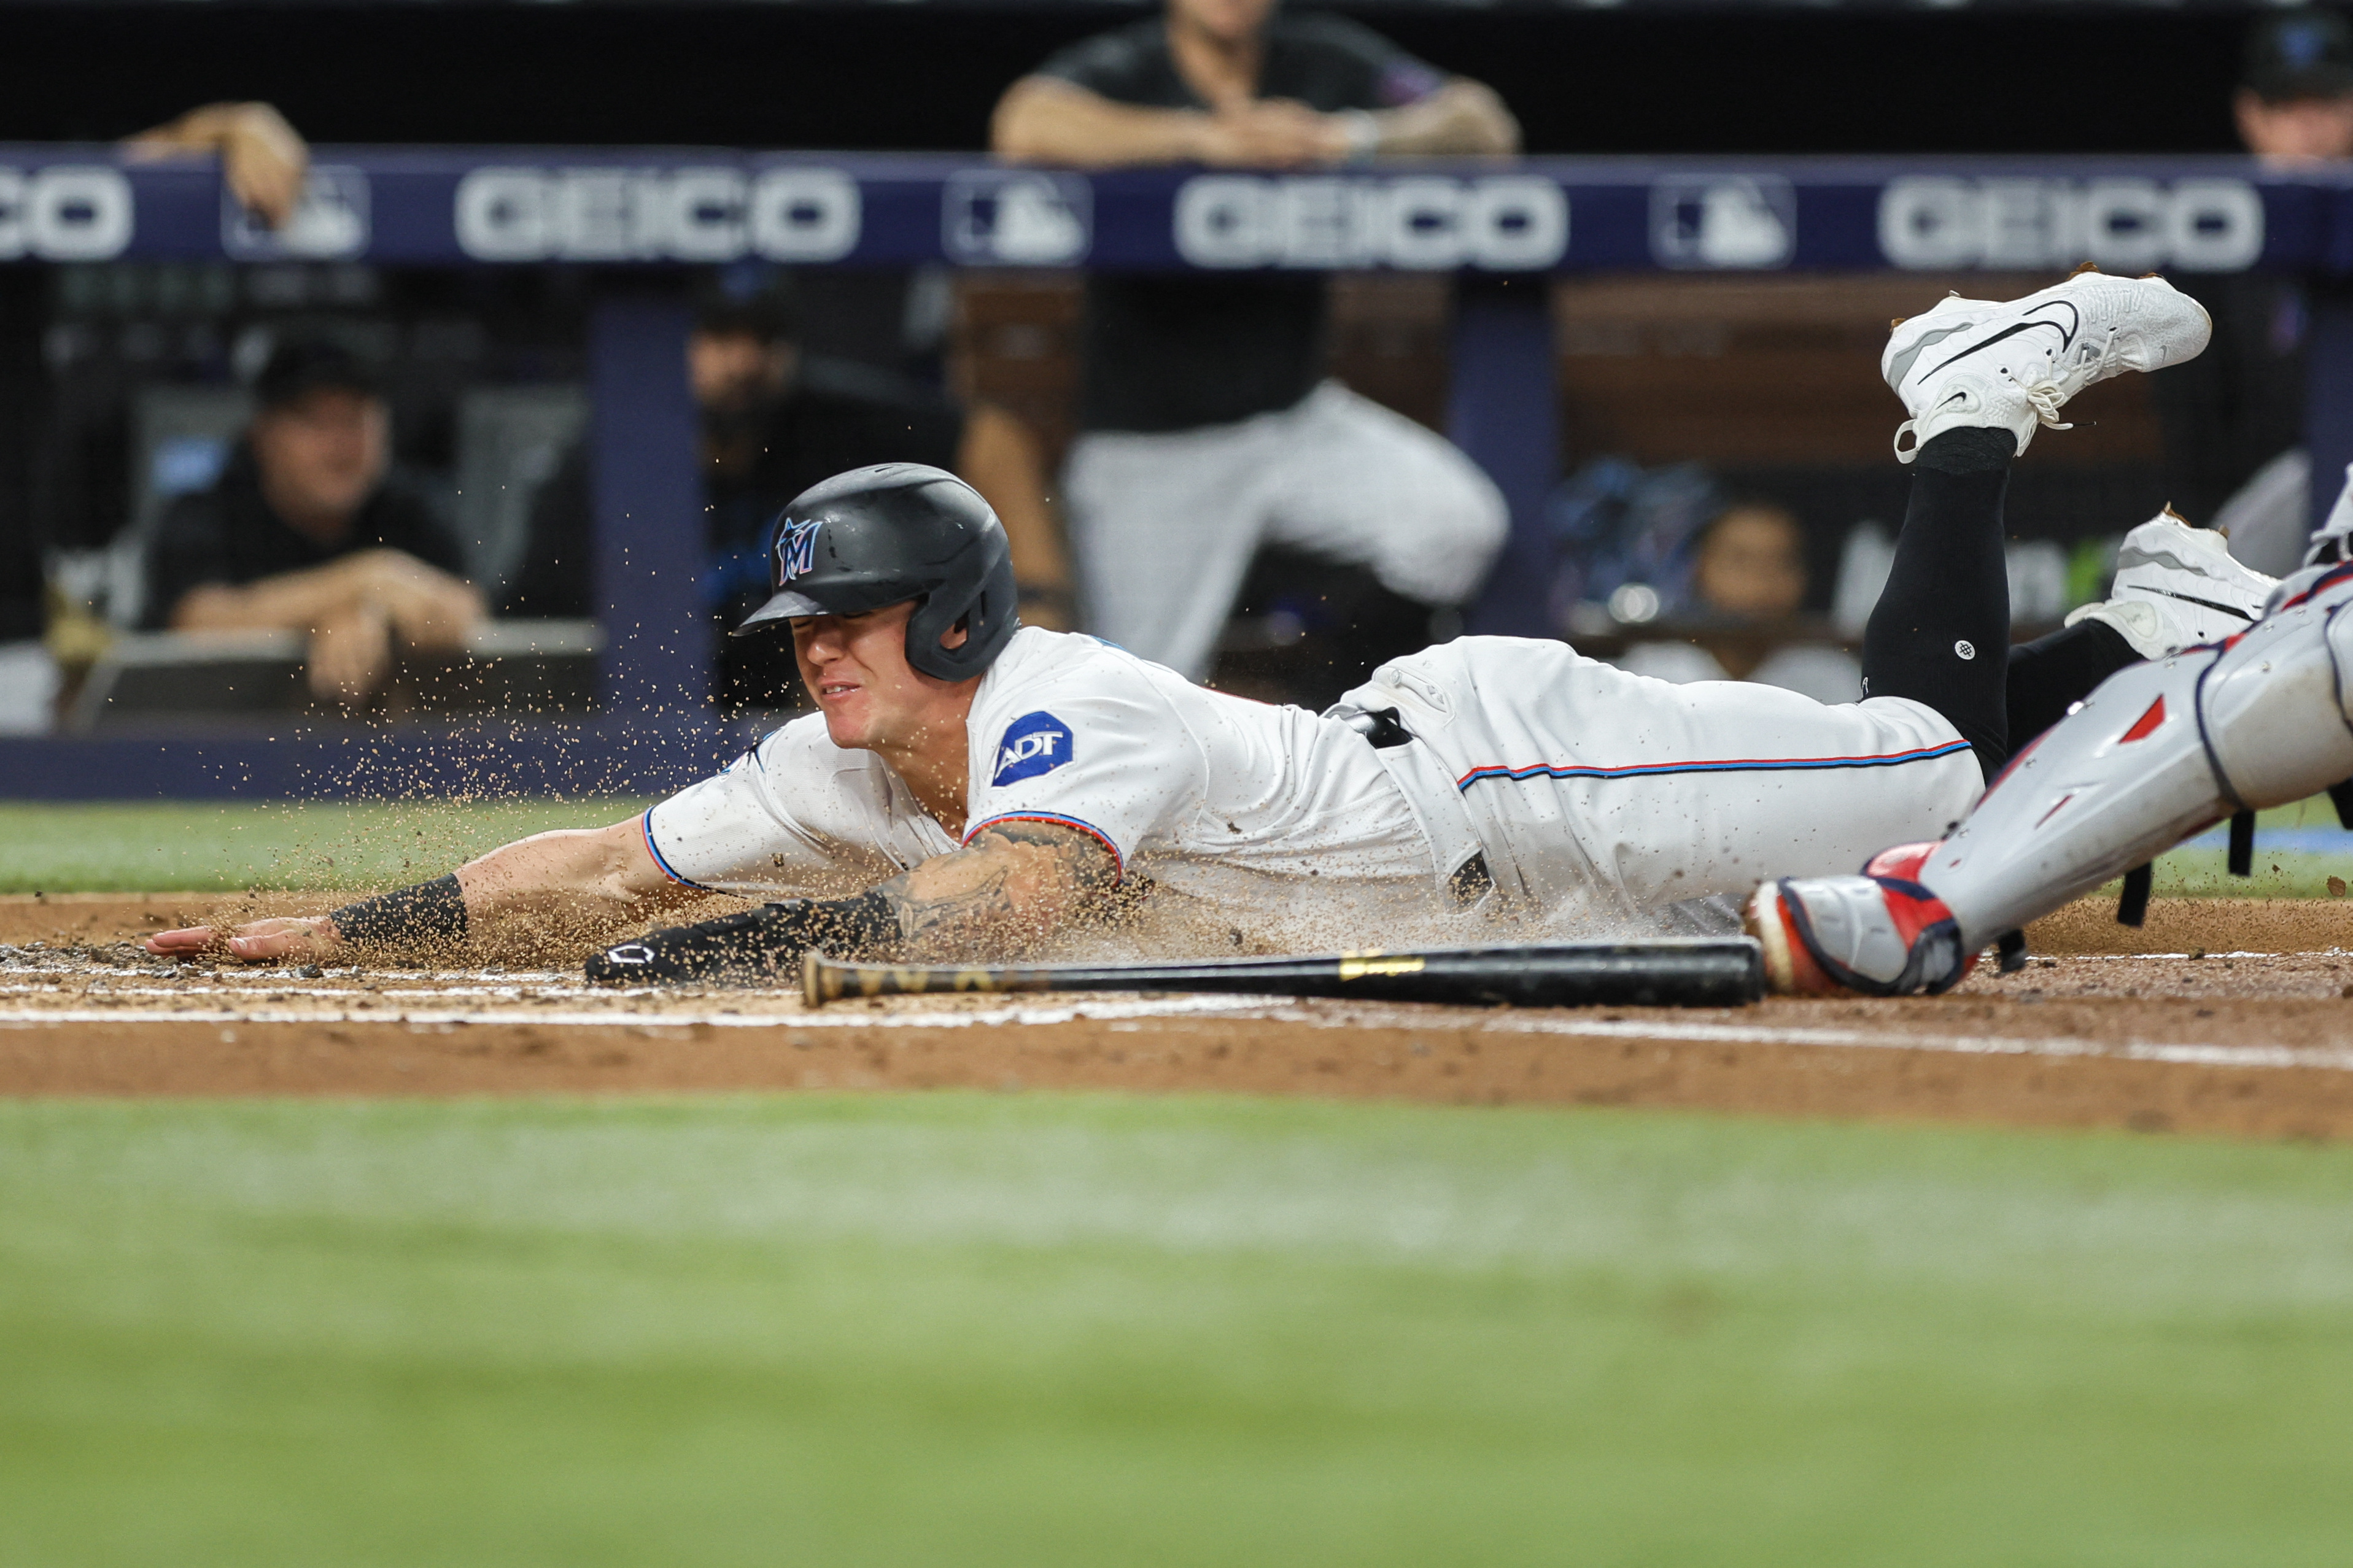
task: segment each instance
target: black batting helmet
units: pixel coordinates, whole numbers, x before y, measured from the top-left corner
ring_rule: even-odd
[[[742,637],[800,616],[856,614],[910,600],[923,601],[907,626],[907,658],[913,668],[942,679],[965,679],[985,672],[1018,628],[1018,593],[1007,535],[989,505],[973,488],[945,470],[923,465],[893,462],[849,470],[807,489],[778,514],[770,542],[772,596],[732,634]],[[943,647],[940,638],[961,620],[967,639],[958,647]]]

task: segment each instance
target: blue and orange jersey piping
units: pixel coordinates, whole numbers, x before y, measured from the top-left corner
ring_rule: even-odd
[[[1724,759],[1632,764],[1612,767],[1575,764],[1537,764],[1523,767],[1495,765],[1475,768],[1457,780],[1458,791],[1466,791],[1474,784],[1495,781],[1525,782],[1534,779],[1609,781],[1681,773],[1869,768],[1933,760],[1969,750],[1968,741],[1958,740],[1895,753],[1862,756],[1765,759]]]
[[[681,876],[669,864],[657,845],[651,827],[651,807],[642,815],[640,821],[641,836],[649,854],[660,872],[672,882],[678,885],[703,891],[716,891]]]
[[[1014,811],[997,815],[969,826],[960,842],[966,846],[984,830],[1001,822],[1021,821],[1043,823],[1074,829],[1093,837],[1103,846],[1114,861],[1115,882],[1124,879],[1124,858],[1117,846],[1106,833],[1082,819],[1061,814],[1040,811]]]

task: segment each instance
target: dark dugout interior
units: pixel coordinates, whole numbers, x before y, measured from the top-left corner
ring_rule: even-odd
[[[187,4],[8,5],[0,68],[0,141],[109,140],[214,99],[272,100],[313,141],[355,142],[697,144],[841,149],[977,150],[997,93],[1060,45],[1147,14],[1134,5]],[[2250,12],[2095,6],[1919,12],[1887,9],[1584,9],[1509,5],[1356,7],[1348,12],[1438,64],[1493,84],[1521,118],[1531,153],[2188,153],[2233,150],[2228,100]]]

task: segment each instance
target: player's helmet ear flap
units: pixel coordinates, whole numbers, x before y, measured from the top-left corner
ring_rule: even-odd
[[[912,668],[940,679],[963,680],[985,672],[1018,628],[1018,596],[1007,534],[985,500],[966,483],[943,469],[916,464],[885,464],[848,471],[807,490],[778,515],[771,535],[772,598],[741,625],[733,635],[771,631],[793,618],[821,615],[852,615],[910,600],[922,600],[907,626],[907,657]],[[939,640],[961,620],[968,633],[964,644],[950,649]]]

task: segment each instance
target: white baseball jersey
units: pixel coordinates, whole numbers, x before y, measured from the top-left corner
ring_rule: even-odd
[[[1102,842],[1121,869],[1260,915],[1331,915],[1335,900],[1424,903],[1443,878],[1413,811],[1372,748],[1345,726],[1304,711],[1217,694],[1092,637],[1022,628],[982,678],[968,716],[967,841],[997,823],[1039,820],[1072,828]],[[643,818],[647,846],[665,872],[686,885],[750,894],[865,887],[958,846],[878,755],[834,746],[820,714],[793,721],[723,772],[654,806]]]
[[[1489,905],[1576,928],[1718,892],[1744,891],[1767,877],[1850,871],[1888,843],[1939,834],[1972,805],[1982,781],[1967,742],[1932,709],[1900,698],[1829,706],[1789,691],[1732,681],[1675,685],[1620,671],[1554,641],[1469,637],[1387,664],[1334,710],[1396,709],[1413,742],[1377,749],[1337,719],[1215,693],[1092,637],[1023,628],[982,679],[968,717],[967,841],[996,823],[1042,820],[1100,841],[1119,868],[1251,917],[1322,922],[1455,911],[1451,876],[1482,854],[1499,894]],[[878,755],[834,746],[820,715],[781,728],[725,771],[654,806],[642,820],[647,847],[666,874],[689,886],[759,896],[855,891],[958,847]]]

